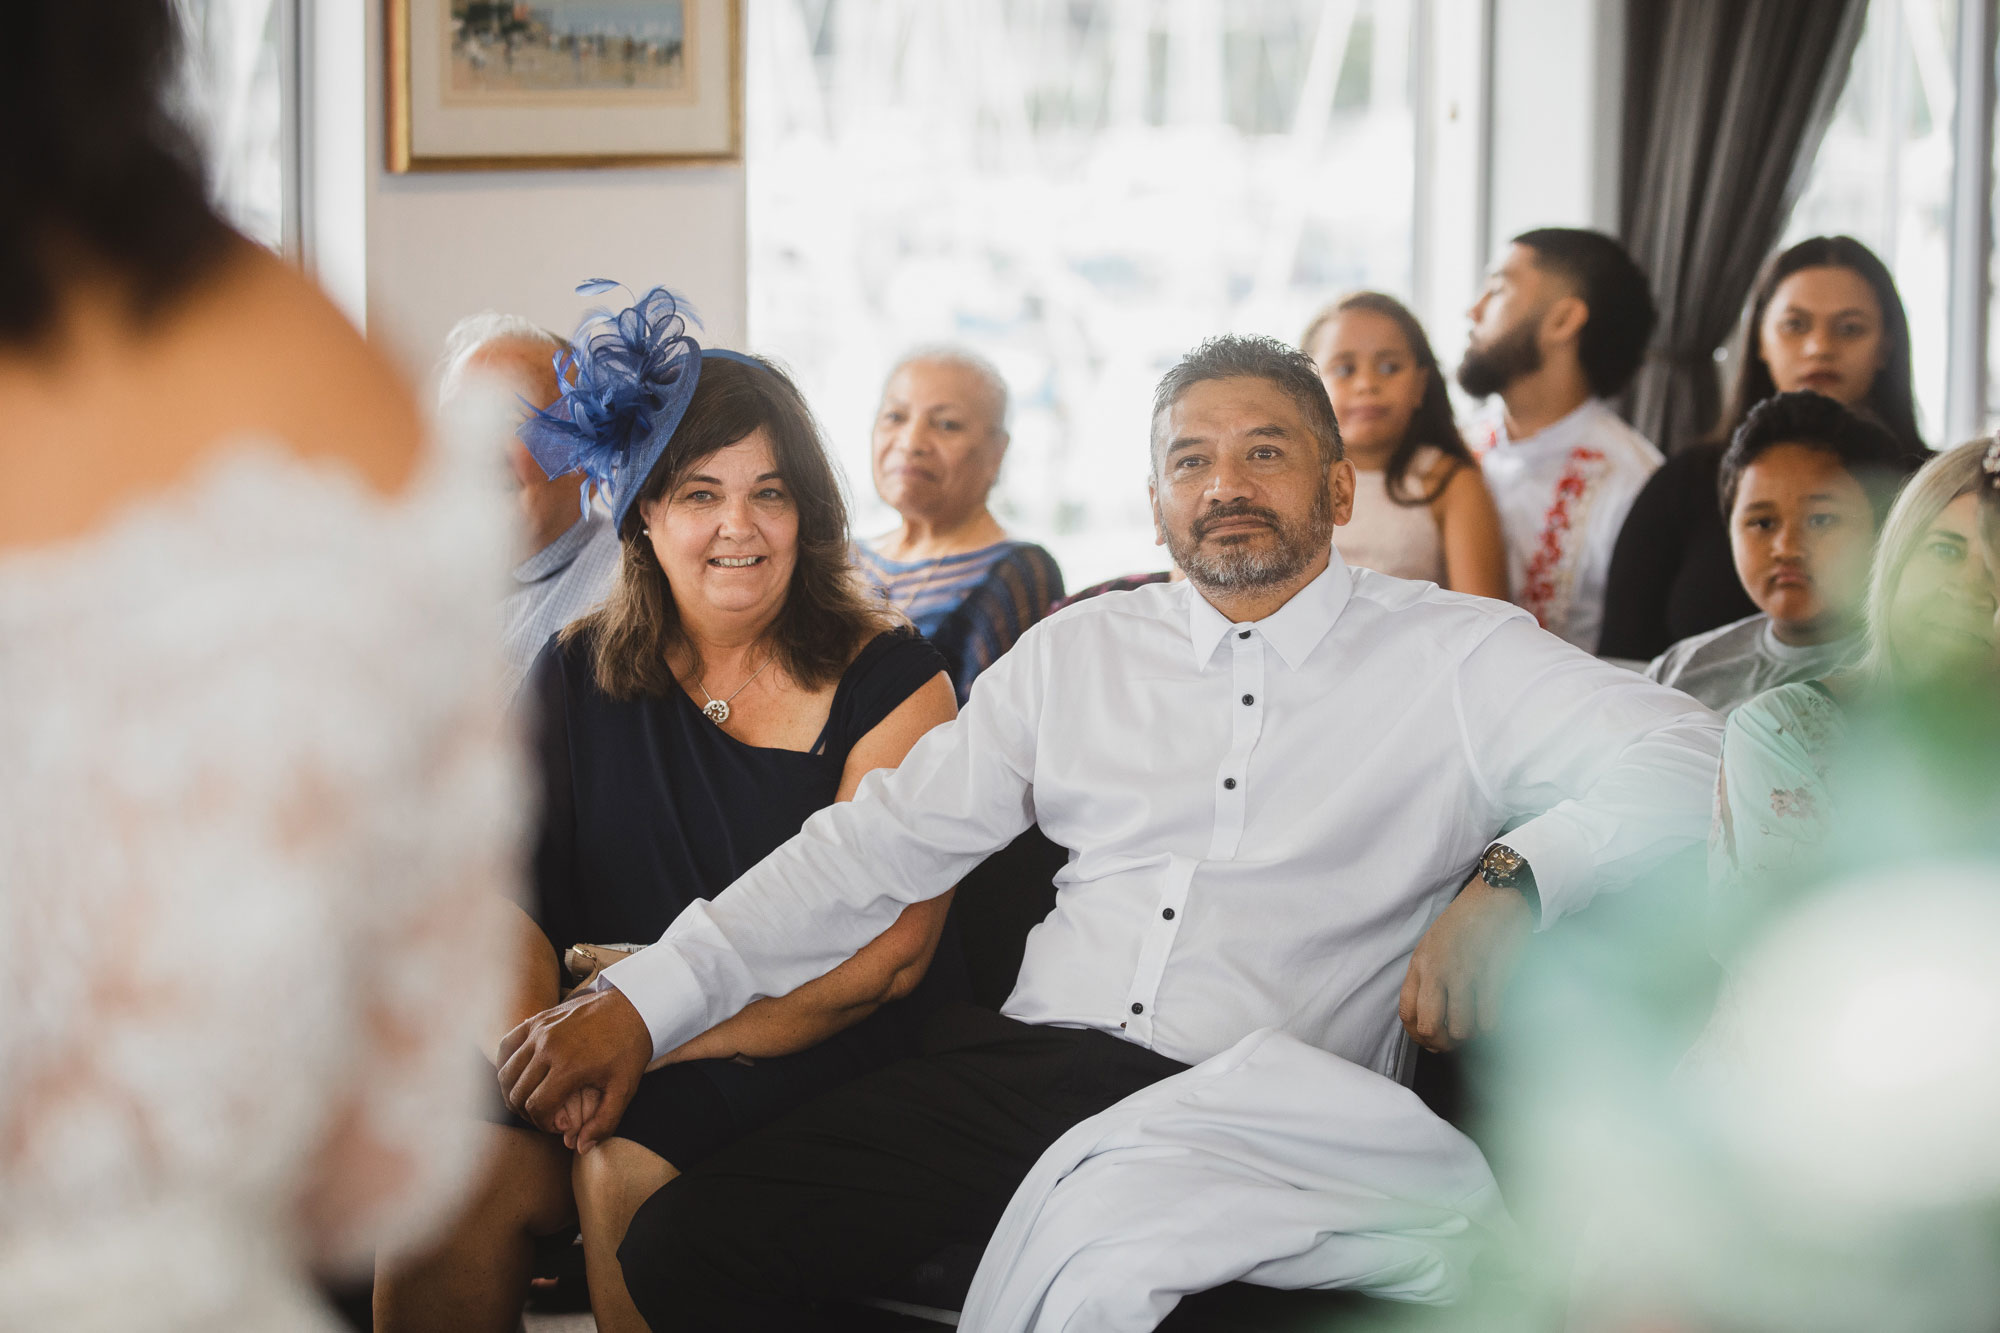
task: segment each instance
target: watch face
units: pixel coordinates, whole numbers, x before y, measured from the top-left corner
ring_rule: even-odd
[[[1490,881],[1496,882],[1496,886],[1503,886],[1498,881],[1513,878],[1523,866],[1523,859],[1511,849],[1501,846],[1494,846],[1487,851],[1482,862],[1482,870]]]

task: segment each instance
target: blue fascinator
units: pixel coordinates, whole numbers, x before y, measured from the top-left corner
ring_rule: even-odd
[[[684,299],[664,287],[653,287],[622,311],[595,310],[586,315],[569,347],[554,359],[563,392],[556,402],[529,415],[517,433],[536,462],[551,479],[580,469],[587,477],[582,497],[587,513],[589,484],[594,483],[611,507],[615,529],[622,532],[629,511],[681,422],[697,385],[704,355],[755,363],[734,353],[702,349],[688,329],[700,322]],[[597,294],[623,286],[609,279],[593,279],[577,286],[578,293]]]

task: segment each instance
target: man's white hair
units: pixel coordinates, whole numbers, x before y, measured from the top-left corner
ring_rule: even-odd
[[[894,364],[884,382],[884,389],[902,370],[915,363],[933,363],[951,365],[969,371],[979,380],[994,404],[995,428],[1002,432],[1007,431],[1010,405],[1007,383],[995,365],[979,353],[955,344],[935,343],[917,346],[904,353]]]
[[[437,381],[440,401],[448,400],[460,390],[467,367],[479,350],[496,342],[523,342],[547,347],[550,357],[570,346],[567,340],[520,316],[491,311],[486,311],[461,318],[446,335],[444,354],[439,364]]]

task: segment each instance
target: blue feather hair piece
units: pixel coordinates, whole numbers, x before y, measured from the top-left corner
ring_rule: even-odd
[[[587,514],[589,485],[594,483],[610,505],[616,527],[622,531],[629,509],[683,418],[700,376],[702,349],[688,329],[699,321],[685,300],[667,288],[655,286],[622,311],[594,310],[586,315],[569,347],[554,359],[563,393],[550,407],[536,411],[519,427],[519,436],[542,470],[552,478],[580,470],[584,473],[583,502]],[[609,279],[592,279],[575,290],[592,295],[623,286]]]

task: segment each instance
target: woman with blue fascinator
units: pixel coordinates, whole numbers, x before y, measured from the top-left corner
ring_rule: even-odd
[[[608,499],[622,544],[622,566],[607,604],[549,640],[523,689],[535,712],[544,802],[510,1024],[559,1002],[559,959],[655,939],[691,900],[716,895],[827,805],[850,798],[865,772],[897,765],[920,735],[956,715],[952,687],[937,652],[872,598],[851,567],[845,503],[813,417],[791,381],[767,361],[698,347],[677,297],[656,287],[623,311],[589,319],[563,362],[564,397],[521,427],[522,439],[551,477],[580,468]],[[674,1052],[646,1076],[613,1137],[583,1156],[519,1120],[496,1128],[489,1181],[437,1251],[378,1280],[377,1329],[515,1329],[526,1291],[533,1238],[580,1222],[597,1325],[605,1333],[645,1329],[626,1295],[615,1252],[634,1210],[680,1170],[833,1084],[908,1052],[914,1014],[952,978],[927,975],[948,907],[944,900],[912,906],[892,928],[836,971],[782,998],[766,999]]]

